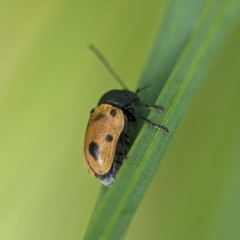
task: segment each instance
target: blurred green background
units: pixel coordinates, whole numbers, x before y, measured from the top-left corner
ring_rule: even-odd
[[[55,1],[1,1],[0,6],[0,240],[54,240],[74,239],[84,234],[101,186],[99,182],[88,174],[82,162],[83,139],[90,109],[95,106],[101,95],[110,89],[120,88],[101,63],[88,49],[88,44],[93,43],[101,50],[130,89],[135,89],[147,58],[166,2],[150,1],[89,1]],[[240,21],[233,27],[229,37],[223,46],[201,89],[176,135],[164,159],[129,228],[126,239],[163,239],[167,240],[184,239],[240,239],[240,233],[240,160],[240,129],[238,125],[240,121],[240,80]]]

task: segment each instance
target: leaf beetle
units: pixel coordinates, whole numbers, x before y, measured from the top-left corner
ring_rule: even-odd
[[[154,109],[160,112],[164,110],[162,106],[150,105],[141,103],[137,93],[144,88],[137,90],[136,93],[129,91],[107,61],[94,45],[88,46],[103,63],[123,88],[122,90],[110,90],[101,97],[96,108],[92,109],[90,113],[90,118],[87,127],[84,143],[84,161],[88,171],[101,181],[105,186],[109,186],[113,183],[118,172],[127,155],[129,149],[132,132],[132,124],[138,117],[154,127],[161,130],[166,133],[168,133],[168,129],[164,126],[155,123],[146,118],[138,115],[134,112],[134,108],[141,108]]]

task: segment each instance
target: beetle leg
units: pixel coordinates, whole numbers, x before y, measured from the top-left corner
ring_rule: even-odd
[[[157,105],[140,104],[139,104],[133,104],[135,105],[131,105],[124,107],[125,109],[138,108],[145,108],[153,110],[158,110],[156,111],[162,112],[164,109],[164,107]]]
[[[134,116],[139,118],[143,120],[149,124],[150,125],[158,129],[161,129],[163,132],[168,133],[169,133],[169,131],[167,127],[157,124],[146,118],[138,115],[137,114],[133,114]]]

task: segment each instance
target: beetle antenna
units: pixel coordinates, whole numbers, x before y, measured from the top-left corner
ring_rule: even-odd
[[[96,47],[92,44],[90,44],[89,47],[89,49],[93,51],[93,52],[99,59],[101,61],[111,74],[122,87],[127,90],[127,88],[121,79],[113,69],[109,63],[106,59]]]
[[[148,85],[144,87],[138,88],[136,92],[137,95],[140,91],[141,91],[151,86],[149,85],[151,84]]]

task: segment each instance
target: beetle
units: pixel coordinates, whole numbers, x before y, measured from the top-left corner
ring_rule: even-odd
[[[154,109],[160,112],[165,109],[161,106],[144,104],[139,101],[138,92],[144,88],[136,90],[136,93],[129,91],[107,61],[94,45],[90,45],[89,47],[103,63],[114,77],[120,84],[124,88],[121,90],[110,90],[101,97],[96,107],[91,110],[84,141],[84,161],[89,172],[93,174],[97,178],[106,186],[110,186],[114,181],[116,176],[128,153],[132,134],[132,124],[138,117],[154,127],[161,130],[166,133],[170,132],[166,127],[155,123],[144,117],[137,115],[134,110],[136,108],[141,108]]]

